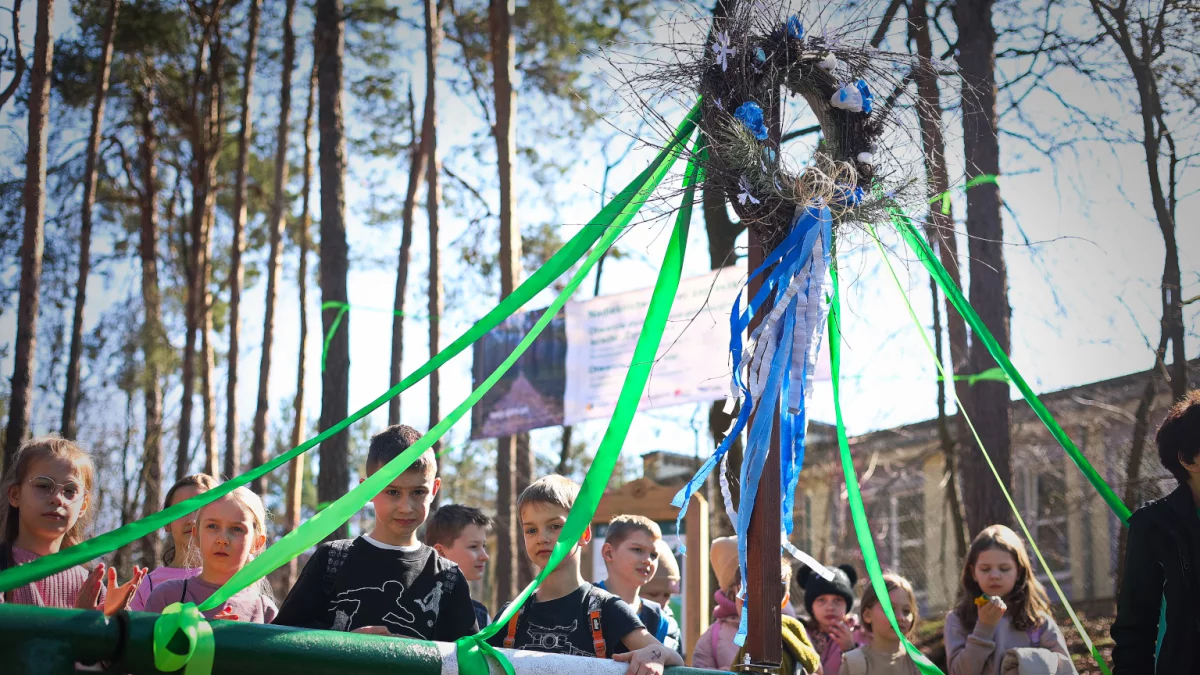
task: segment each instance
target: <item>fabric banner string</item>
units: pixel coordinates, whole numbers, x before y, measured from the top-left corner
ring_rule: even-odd
[[[925,239],[912,223],[911,219],[898,208],[894,206],[889,209],[894,225],[949,300],[970,326],[976,338],[982,342],[1002,370],[1017,387],[1028,404],[1113,512],[1125,524],[1128,520],[1131,511],[1121,500],[1080,451],[1024,379],[953,281]]]
[[[699,115],[698,103],[681,124],[670,141],[647,167],[555,254],[495,307],[442,351],[386,392],[350,416],[297,447],[235,478],[231,478],[212,489],[136,521],[27,564],[12,567],[0,573],[0,591],[12,590],[74,566],[91,561],[141,538],[152,534],[172,521],[189,514],[287,463],[363,418],[443,365],[523,306],[586,255],[591,246],[608,231],[623,231],[664,178],[695,128]]]
[[[1030,547],[1045,571],[1049,581],[1053,587],[1089,651],[1105,675],[1111,675],[1103,657],[1093,643],[1058,582],[1053,571],[1047,563],[1035,539],[1031,534],[1010,493],[1001,478],[965,407],[955,391],[951,388],[951,393],[984,458],[995,478]],[[867,227],[914,323],[942,378],[948,377],[945,369],[927,335],[924,326],[917,316],[907,292],[895,271],[887,252],[879,238],[873,225],[868,223]]]
[[[679,285],[690,224],[695,184],[703,180],[703,167],[693,159],[689,164],[684,179],[685,192],[671,237],[623,385],[607,429],[545,568],[508,606],[492,623],[477,634],[457,640],[458,671],[463,675],[489,675],[488,656],[494,657],[507,675],[514,675],[513,666],[503,655],[486,641],[505,627],[543,581],[578,543],[589,526],[610,479],[653,366]],[[700,156],[705,148],[702,134],[695,143],[692,158]],[[554,313],[548,310],[543,316],[550,317]]]
[[[835,251],[833,261],[829,268],[832,281],[832,296],[828,324],[833,399],[838,442],[854,529],[871,584],[892,628],[900,639],[909,656],[923,675],[944,675],[899,629],[886,585],[882,577],[882,570],[867,519],[849,445],[840,402],[840,362],[841,346],[839,278]]]

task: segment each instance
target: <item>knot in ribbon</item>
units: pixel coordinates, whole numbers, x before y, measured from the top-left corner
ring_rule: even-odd
[[[500,666],[506,675],[515,675],[513,665],[505,655],[486,641],[485,630],[478,634],[462,637],[456,641],[456,652],[459,672],[472,675],[487,675],[490,671],[487,659],[491,656]]]
[[[211,626],[194,603],[182,604],[177,602],[164,609],[161,616],[156,620],[153,631],[153,648],[155,668],[162,672],[173,672],[185,667],[184,675],[210,675],[212,668],[215,645]],[[177,633],[182,633],[187,642],[186,652],[180,653],[168,648]]]

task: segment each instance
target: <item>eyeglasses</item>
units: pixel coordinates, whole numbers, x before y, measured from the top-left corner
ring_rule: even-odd
[[[27,482],[33,487],[35,493],[41,498],[49,499],[60,493],[65,502],[72,504],[83,498],[86,493],[84,489],[74,482],[69,482],[61,484],[46,476],[31,477]]]

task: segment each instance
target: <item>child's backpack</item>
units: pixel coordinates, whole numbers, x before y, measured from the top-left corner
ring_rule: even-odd
[[[353,539],[330,541],[322,585],[323,593],[330,598],[336,590],[336,583],[338,572],[347,559],[349,550],[354,541]]]

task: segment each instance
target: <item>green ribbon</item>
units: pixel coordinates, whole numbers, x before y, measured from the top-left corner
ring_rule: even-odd
[[[579,261],[602,235],[612,230],[623,231],[677,159],[681,149],[694,130],[699,116],[699,102],[676,130],[674,136],[649,166],[598,213],[589,224],[567,242],[561,249],[486,315],[443,350],[378,398],[315,437],[262,465],[196,496],[121,527],[27,564],[13,567],[0,573],[0,592],[23,586],[69,568],[100,557],[141,538],[152,534],[172,521],[191,513],[285,464],[360,420],[447,362],[523,306]]]
[[[1050,568],[1003,481],[962,402],[955,391],[951,390],[957,406],[983,455],[1023,533],[1030,547],[1041,564],[1073,623],[1088,649],[1105,675],[1111,674],[1102,656],[1093,643]],[[947,375],[941,362],[937,357],[936,351],[930,342],[923,325],[917,316],[907,292],[895,271],[889,257],[872,224],[868,223],[868,229],[898,289],[910,316],[918,330],[923,342],[933,359],[943,379]]]
[[[164,609],[161,616],[155,623],[153,630],[153,647],[154,663],[157,670],[166,673],[177,671],[184,667],[184,675],[207,675],[211,672],[214,655],[214,640],[212,628],[195,604],[191,603],[182,604],[177,602]],[[170,650],[169,645],[177,633],[183,635],[187,642],[187,650],[183,654]]]
[[[326,301],[321,306],[322,311],[336,308],[338,311],[330,327],[323,340],[323,344],[321,360],[321,369],[323,373],[326,369],[326,361],[330,344],[344,316],[352,307],[347,303],[339,301]],[[407,314],[401,310],[385,310],[369,307],[354,307],[359,311],[370,311],[389,314],[393,316],[407,316],[414,319],[419,317]]]
[[[1035,413],[1118,518],[1125,524],[1130,516],[1130,510],[1121,500],[1080,451],[1020,374],[934,254],[928,243],[906,215],[899,208],[892,206],[889,210],[893,223],[946,296],[970,326],[976,338],[981,341],[1002,370],[1016,386]]]
[[[695,184],[703,180],[703,167],[691,160],[684,177],[684,195],[628,371],[607,429],[545,568],[508,606],[491,624],[475,635],[461,638],[456,645],[459,672],[463,675],[489,675],[488,655],[496,660],[507,675],[514,674],[511,662],[486,641],[508,624],[536,589],[578,543],[589,526],[610,479],[653,366],[679,285],[690,224]],[[700,136],[694,145],[692,157],[700,157],[704,151],[704,137]],[[544,316],[551,316],[549,309]]]
[[[850,508],[856,536],[872,586],[889,622],[910,657],[923,675],[944,675],[899,629],[886,585],[882,577],[882,570],[867,519],[849,445],[840,402],[841,339],[840,320],[840,297],[839,278],[835,253],[834,262],[829,267],[832,280],[832,300],[828,318],[832,387],[838,441]]]
[[[1009,382],[1009,378],[1000,367],[995,367],[976,374],[966,375],[955,375],[949,378],[953,381],[964,381],[968,383],[968,386],[973,386],[981,381],[986,381]],[[946,381],[946,376],[939,376],[939,380]]]
[[[998,176],[994,174],[982,174],[969,179],[962,189],[965,191],[978,185],[985,184],[993,184],[998,185]],[[946,190],[929,200],[930,204],[940,201],[941,210],[944,215],[949,215],[951,210],[951,190]]]

